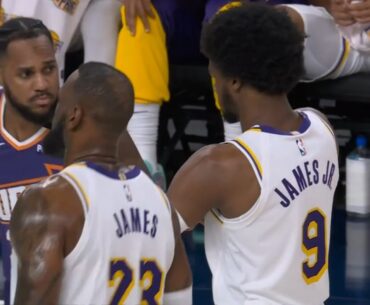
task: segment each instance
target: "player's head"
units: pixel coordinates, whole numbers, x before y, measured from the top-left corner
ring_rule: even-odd
[[[122,132],[126,129],[127,124],[133,113],[134,101],[134,95],[132,86],[130,81],[125,75],[109,65],[101,63],[91,62],[84,64],[69,77],[64,85],[61,89],[59,96],[59,102],[54,115],[51,131],[45,140],[44,147],[46,153],[55,154],[60,148],[61,144],[65,143],[66,152],[82,150],[93,150],[100,151],[107,147],[111,148],[116,146],[118,138]]]
[[[230,122],[236,122],[238,118],[238,101],[241,90],[247,88],[266,95],[279,95],[288,93],[297,82],[303,73],[303,35],[299,32],[286,14],[271,7],[259,4],[244,3],[219,13],[203,28],[201,42],[202,51],[210,60],[210,72],[215,79],[215,85],[225,119]]]
[[[4,23],[0,28],[0,78],[9,106],[14,108],[14,110],[28,120],[38,124],[44,124],[50,120],[56,105],[59,86],[57,63],[56,63],[53,40],[50,33],[43,23],[36,19],[21,17],[12,19]]]

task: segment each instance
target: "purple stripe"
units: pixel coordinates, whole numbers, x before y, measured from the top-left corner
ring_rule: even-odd
[[[293,135],[295,134],[291,132],[287,132],[268,126],[262,125],[258,125],[258,128],[260,128],[262,132],[263,132],[280,135]],[[302,112],[299,112],[303,120],[297,131],[300,133],[303,133],[310,127],[311,123],[311,122],[306,114]]]
[[[86,161],[88,162],[85,162],[87,166],[88,167],[110,178],[120,180],[120,177],[117,170],[115,170],[113,171],[106,168],[90,161]],[[140,169],[137,167],[133,167],[133,168],[126,172],[124,174],[127,180],[128,179],[132,179],[136,177],[140,174]]]

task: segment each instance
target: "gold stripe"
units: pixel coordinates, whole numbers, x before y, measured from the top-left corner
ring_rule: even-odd
[[[247,130],[248,131],[261,132],[262,131],[261,128],[255,127],[253,127]]]
[[[331,76],[335,76],[337,77],[339,72],[341,71],[347,60],[349,56],[350,52],[351,49],[350,44],[347,40],[345,40],[344,51],[343,55],[340,61],[337,66],[333,71],[333,72],[328,75]],[[325,78],[327,78],[326,76]]]
[[[242,139],[238,138],[235,140],[247,150],[257,166],[258,169],[262,177],[263,171],[263,169],[257,157],[253,151]]]
[[[90,202],[89,198],[83,188],[81,184],[76,177],[72,174],[67,172],[63,172],[63,174],[66,174],[69,178],[73,180],[81,193],[83,197],[86,207],[89,208],[90,206]]]

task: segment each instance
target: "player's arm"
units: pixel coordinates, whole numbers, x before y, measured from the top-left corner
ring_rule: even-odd
[[[203,221],[205,215],[213,208],[219,207],[224,200],[224,183],[222,155],[220,145],[212,145],[204,148],[195,153],[179,170],[173,179],[167,193],[170,201],[183,219],[187,227],[191,229]],[[182,223],[181,226],[182,232],[184,229]]]
[[[150,177],[151,176],[138,150],[127,130],[125,130],[121,135],[118,141],[118,148],[117,157],[119,162],[122,163],[127,166],[130,165],[136,165]]]
[[[64,231],[59,218],[50,207],[50,203],[45,197],[41,187],[35,186],[24,192],[19,199],[13,212],[10,227],[10,234],[14,250],[18,257],[18,279],[14,305],[46,305],[57,304],[61,284],[63,263],[64,235]]]
[[[175,249],[174,258],[171,266],[167,274],[166,279],[165,286],[164,305],[192,305],[192,275],[190,267],[184,245],[181,237],[179,224],[177,216],[175,211],[172,207],[172,221],[174,230],[175,242]]]

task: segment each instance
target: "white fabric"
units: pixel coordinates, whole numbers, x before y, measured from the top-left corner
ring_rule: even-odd
[[[355,24],[348,26],[340,26],[339,28],[343,35],[350,43],[353,49],[360,50],[358,51],[370,52],[370,25],[369,23],[365,24],[355,23]]]
[[[324,8],[320,7],[305,5],[291,4],[286,6],[291,8],[298,12],[302,18],[304,23],[306,37],[305,42],[304,58],[305,74],[302,81],[313,81],[319,79],[333,79],[344,76],[353,74],[359,72],[370,71],[370,52],[360,52],[352,47],[349,52],[345,55],[345,42],[343,35],[337,26],[332,16]],[[340,62],[344,55],[346,60]]]
[[[180,213],[176,210],[176,212],[179,222],[180,228],[180,232],[182,233],[188,229],[189,229],[189,226],[188,226],[183,218]]]
[[[172,292],[165,293],[164,296],[164,300],[163,305],[192,305],[192,286],[190,286],[184,289]]]
[[[128,280],[129,288],[119,294],[117,299],[124,298],[124,304],[135,305],[141,303],[143,292],[151,287],[155,290],[159,303],[163,303],[164,284],[165,276],[173,261],[175,242],[170,207],[165,196],[149,178],[137,169],[135,175],[130,172],[118,171],[120,179],[108,176],[97,170],[80,163],[68,167],[60,173],[75,189],[80,198],[82,206],[86,209],[86,217],[82,233],[76,246],[64,261],[63,275],[60,298],[58,304],[74,305],[89,304],[109,304],[120,285],[124,285],[123,280]],[[159,272],[151,272],[155,263]],[[131,269],[131,275],[127,272],[127,268]],[[121,264],[112,267],[117,262]]]
[[[91,0],[81,21],[81,32],[84,44],[84,62],[94,61],[103,62],[112,65],[114,65],[119,27],[121,19],[120,12],[120,8],[121,4],[120,0]]]
[[[141,156],[145,161],[149,162],[154,172],[157,168],[157,146],[158,132],[159,122],[160,104],[143,104],[135,103],[134,113],[128,124],[128,131],[132,138]]]
[[[318,211],[312,209],[320,209],[325,216],[325,221],[321,220],[321,224],[325,223],[325,234],[320,234],[320,239],[326,247],[319,247],[326,258],[329,247],[330,227],[333,198],[339,175],[338,161],[335,140],[331,132],[323,121],[314,112],[306,111],[310,124],[305,131],[288,134],[281,134],[253,129],[245,132],[239,138],[247,145],[257,161],[256,165],[247,158],[253,168],[261,168],[262,176],[260,180],[261,192],[259,198],[250,210],[243,215],[232,219],[226,218],[217,210],[208,213],[205,218],[205,246],[207,259],[213,276],[212,285],[214,304],[238,305],[242,304],[265,305],[269,304],[280,305],[321,305],[329,295],[329,281],[326,263],[318,266],[321,273],[316,279],[310,273],[309,280],[313,283],[307,284],[302,271],[307,257],[303,250],[303,236],[319,234],[314,223],[308,222],[307,231],[303,229],[308,216],[317,215]],[[291,198],[282,180],[287,180],[299,193]],[[300,188],[293,172],[299,168],[303,173],[300,182],[306,181],[306,187]],[[289,203],[286,207],[281,204],[283,198],[277,193],[277,189],[289,199]],[[327,166],[334,169],[329,187],[327,178]],[[231,143],[246,156],[246,151],[235,142]],[[309,256],[310,264],[314,257]],[[312,254],[316,251],[311,246]]]
[[[223,123],[224,129],[224,133],[225,141],[229,141],[233,139],[242,134],[242,130],[240,122],[233,123],[229,123],[224,120]]]

